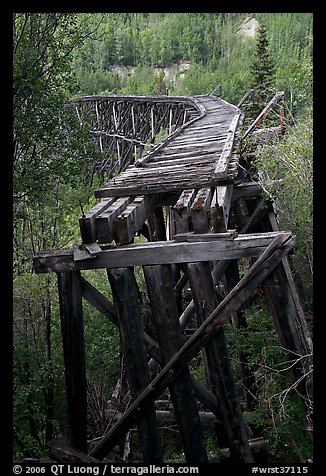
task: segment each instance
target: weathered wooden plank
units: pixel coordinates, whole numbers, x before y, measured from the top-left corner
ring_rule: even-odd
[[[138,301],[139,295],[138,287],[133,272],[130,268],[122,268],[107,271],[118,315],[121,341],[126,363],[127,376],[130,390],[133,399],[136,399],[139,395],[150,383],[150,379],[147,362],[147,357],[141,320],[141,313]],[[146,464],[163,462],[161,446],[154,406],[152,404],[144,417],[138,419],[138,426],[144,463]]]
[[[96,232],[97,238],[100,243],[107,243],[111,242],[114,238],[114,231],[113,226],[114,222],[119,215],[125,210],[128,205],[132,200],[132,197],[125,197],[121,198],[118,198],[114,203],[109,206],[107,210],[96,217]]]
[[[146,266],[143,268],[157,336],[164,364],[168,363],[169,361],[181,347],[183,342],[182,338],[181,329],[179,324],[177,306],[173,289],[173,278],[170,266],[165,265],[152,267]],[[207,462],[207,458],[197,405],[196,406],[195,394],[191,381],[189,370],[186,367],[184,370],[169,388],[170,394],[177,420],[178,425],[182,440],[186,460],[188,464],[201,462],[203,463]]]
[[[86,384],[85,350],[82,305],[82,297],[80,273],[76,271],[72,272],[59,273],[58,278],[59,300],[62,338],[65,369],[66,394],[67,398],[68,410],[69,442],[71,446],[83,452],[87,452],[87,407]]]
[[[192,232],[186,233],[182,233],[174,235],[174,241],[191,242],[200,242],[215,241],[220,239],[225,240],[234,240],[238,236],[238,232],[235,230],[231,230],[221,233],[213,233],[195,234]]]
[[[187,166],[192,166],[199,162],[201,163],[201,165],[205,164],[209,167],[214,165],[215,161],[215,154],[201,155],[189,156],[189,154],[185,157],[179,157],[179,155],[163,156],[157,157],[157,161],[152,161],[151,163],[147,164],[146,169],[155,169],[155,167],[165,167],[172,164],[174,166],[182,165]]]
[[[148,403],[153,402],[180,374],[189,362],[210,340],[228,319],[230,315],[238,310],[262,281],[267,277],[280,262],[285,255],[294,247],[294,239],[284,240],[283,237],[275,238],[263,254],[254,264],[238,284],[209,316],[196,332],[182,347],[166,365],[159,374],[129,408],[111,430],[106,434],[98,445],[92,450],[91,455],[101,460],[109,453],[115,444],[116,440],[128,429],[135,419],[137,413],[140,414],[146,411]]]
[[[189,221],[189,214],[190,208],[196,194],[196,190],[191,189],[189,190],[184,190],[180,196],[177,202],[172,209],[172,215],[174,222],[174,227],[175,233],[181,233],[188,232],[190,224]]]
[[[206,171],[206,174],[196,175],[195,170],[191,176],[176,177],[175,179],[164,180],[159,182],[154,178],[149,182],[148,180],[139,184],[140,178],[134,180],[129,184],[122,182],[114,186],[109,186],[95,191],[96,197],[119,196],[140,195],[158,193],[164,193],[178,191],[182,192],[184,189],[193,188],[198,188],[228,184],[229,183],[233,183],[234,177],[230,175],[225,178],[214,179],[209,171]]]
[[[177,140],[173,141],[173,148],[177,148],[180,149],[185,148],[187,149],[191,147],[197,146],[201,146],[205,147],[206,145],[210,146],[212,143],[216,144],[220,142],[225,142],[227,134],[223,135],[220,130],[219,136],[218,134],[211,136],[207,134],[201,136],[197,136],[192,135],[188,137],[181,137]]]
[[[208,261],[234,259],[260,256],[264,250],[272,241],[277,236],[289,237],[291,232],[271,232],[266,234],[240,235],[233,240],[220,240],[205,242],[197,242],[191,243],[170,241],[166,242],[157,242],[142,244],[126,245],[103,250],[96,259],[74,262],[72,250],[40,252],[33,259],[35,273],[73,271],[92,269],[111,268],[177,263],[185,263],[197,261]]]
[[[221,418],[226,435],[228,444],[232,455],[237,462],[248,463],[253,462],[248,442],[248,438],[245,424],[238,399],[230,361],[225,340],[224,330],[222,327],[214,338],[205,346],[204,359],[206,363],[207,376],[209,384],[217,398],[219,406]],[[199,327],[213,311],[217,307],[218,303],[212,280],[209,263],[188,263],[187,270],[193,298],[195,304],[198,323]]]
[[[231,123],[225,143],[222,151],[220,156],[217,161],[214,172],[214,177],[217,178],[221,177],[225,177],[233,149],[235,134],[237,127],[242,115],[240,110],[234,117]]]
[[[217,186],[214,196],[212,200],[210,212],[211,212],[211,224],[214,232],[219,233],[225,232],[228,228],[228,224],[231,202],[232,193],[233,185],[226,185],[224,186]]]
[[[141,227],[145,222],[148,217],[150,210],[150,201],[149,197],[139,196],[135,197],[134,201],[126,207],[126,208],[116,219],[113,224],[114,233],[114,237],[117,244],[127,244],[131,242],[135,235]]]
[[[193,203],[191,206],[191,215],[194,233],[198,233],[199,234],[209,232],[210,218],[208,215],[210,208],[211,201],[213,196],[213,188],[209,187],[210,188],[204,188],[199,190]]]
[[[96,241],[97,237],[96,235],[95,222],[96,217],[106,210],[114,201],[116,199],[110,198],[102,201],[98,203],[82,217],[79,220],[80,231],[82,237],[83,243],[92,243]]]

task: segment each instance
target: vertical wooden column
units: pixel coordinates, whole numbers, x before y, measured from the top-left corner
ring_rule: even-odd
[[[107,271],[112,290],[120,324],[120,333],[122,346],[125,357],[128,381],[132,398],[136,399],[140,394],[150,383],[150,379],[147,362],[147,357],[143,330],[141,324],[141,314],[138,301],[139,293],[138,287],[133,272],[131,268],[120,268]],[[162,453],[155,412],[154,405],[150,405],[147,414],[142,418],[138,420],[139,435],[142,447],[144,464],[157,463],[162,463]]]
[[[166,232],[164,216],[162,207],[156,207],[152,212],[148,218],[148,223],[150,236],[150,240],[153,241],[166,241]]]
[[[178,318],[178,314],[173,285],[173,278],[170,265],[160,265],[156,266],[144,266],[144,272],[155,325],[162,359],[165,364],[175,355],[182,345],[182,334]],[[207,457],[194,390],[191,381],[191,376],[187,368],[174,382],[169,388],[172,402],[181,436],[186,460],[188,464],[208,463]]]
[[[304,314],[290,268],[287,256],[285,256],[277,267],[266,279],[263,284],[264,293],[267,299],[274,323],[276,329],[281,343],[290,362],[296,361],[291,365],[291,369],[296,385],[296,389],[300,397],[302,407],[306,415],[307,421],[308,431],[311,437],[313,416],[312,413],[313,391],[312,387],[313,383],[312,374],[313,365],[312,350],[312,344]],[[275,215],[271,211],[268,216],[261,222],[261,231],[270,231],[274,229],[273,222]]]
[[[253,460],[249,446],[247,431],[237,396],[231,365],[227,350],[223,328],[221,328],[214,339],[204,347],[207,357],[209,379],[211,383],[212,389],[216,396],[219,404],[220,414],[226,434],[231,455],[236,462],[247,463],[253,462]],[[207,262],[199,263],[188,263],[188,276],[196,309],[199,325],[203,322],[209,314],[211,314],[218,304],[212,280],[211,271]]]
[[[247,355],[243,350],[238,350],[239,362],[243,385],[246,391],[245,393],[246,401],[247,411],[252,410],[256,401],[255,397],[256,393],[256,384],[254,375],[250,369],[249,370]],[[231,260],[225,271],[224,280],[225,287],[228,293],[237,285],[240,280],[239,270],[237,260]],[[246,328],[247,324],[243,309],[240,310],[232,316],[232,323],[235,328]]]
[[[80,272],[68,272],[58,273],[58,280],[60,311],[61,325],[65,371],[66,390],[68,409],[69,439],[70,445],[83,452],[87,452],[87,404],[86,381],[85,352],[82,307],[82,298],[81,279]]]

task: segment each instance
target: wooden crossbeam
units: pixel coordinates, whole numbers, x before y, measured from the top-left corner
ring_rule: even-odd
[[[116,199],[106,210],[96,217],[95,224],[96,237],[99,243],[110,243],[114,238],[114,222],[117,218],[127,207],[131,201],[132,201],[133,197],[124,197]]]
[[[250,296],[259,284],[273,271],[283,258],[294,247],[294,242],[293,238],[281,236],[275,238],[238,284],[226,297],[198,329],[166,365],[158,375],[129,408],[111,430],[107,433],[96,447],[91,452],[91,456],[101,460],[111,451],[117,440],[133,423],[137,415],[145,413],[149,403],[154,401],[180,374],[192,358],[196,356],[201,349],[209,342],[221,327],[229,318],[230,314],[237,311]]]
[[[93,259],[88,259],[84,261],[74,261],[73,250],[49,251],[40,252],[33,259],[34,268],[37,273],[71,271],[91,269],[112,268],[161,264],[184,263],[199,261],[208,261],[234,259],[260,256],[266,247],[278,236],[291,237],[291,232],[270,232],[265,234],[256,234],[240,235],[233,240],[223,240],[219,239],[215,241],[187,243],[170,241],[156,242],[143,244],[119,246],[103,250]]]
[[[89,211],[83,217],[79,219],[79,223],[81,235],[83,243],[92,243],[97,240],[97,236],[95,224],[95,219],[102,213],[107,210],[107,208],[116,200],[111,198],[112,199],[103,200],[98,203]]]
[[[135,235],[147,219],[149,213],[150,203],[149,197],[139,196],[135,197],[134,201],[126,207],[126,209],[119,215],[118,215],[113,224],[114,232],[114,236],[117,244],[127,244],[131,242]]]

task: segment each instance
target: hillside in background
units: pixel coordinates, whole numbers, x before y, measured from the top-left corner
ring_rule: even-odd
[[[190,95],[211,93],[219,83],[222,88],[222,98],[236,104],[252,85],[250,70],[258,27],[262,22],[267,27],[271,55],[275,65],[275,89],[284,91],[288,99],[299,103],[303,102],[310,86],[307,74],[311,64],[312,40],[312,14],[306,13],[128,13],[109,13],[92,15],[92,22],[101,21],[98,39],[86,41],[83,47],[75,51],[74,66],[78,74],[80,86],[76,94],[96,94],[105,92],[155,94],[161,87],[167,88],[170,95],[181,94]]]

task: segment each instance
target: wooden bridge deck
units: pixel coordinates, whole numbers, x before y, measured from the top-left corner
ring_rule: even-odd
[[[106,185],[95,190],[95,196],[99,198],[117,196],[127,196],[180,191],[190,188],[197,188],[232,183],[237,172],[237,162],[238,156],[234,150],[235,140],[235,134],[242,122],[243,115],[240,109],[215,96],[207,95],[189,98],[197,112],[197,116],[176,129],[163,143],[157,146],[147,155],[137,161],[118,176],[113,179]]]

